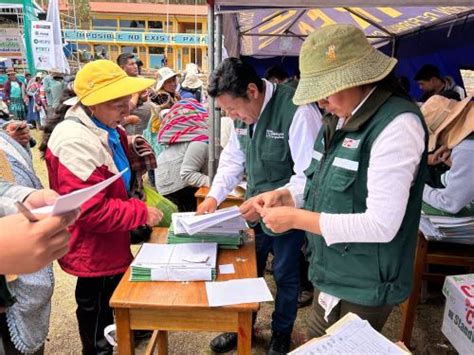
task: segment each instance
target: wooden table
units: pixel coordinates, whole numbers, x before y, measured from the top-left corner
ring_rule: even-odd
[[[259,303],[253,303],[219,307],[209,307],[204,282],[130,282],[130,267],[116,289],[110,301],[110,305],[115,309],[119,354],[134,354],[133,330],[157,330],[158,352],[162,354],[168,354],[167,331],[199,331],[234,332],[238,333],[238,354],[251,354],[252,312],[256,312],[259,307]],[[217,264],[233,264],[236,272],[232,274],[222,275],[218,274],[217,281],[241,278],[250,278],[257,277],[255,246],[254,237],[250,236],[244,245],[238,250],[219,250]],[[165,243],[167,228],[155,228],[150,242]]]
[[[223,208],[233,206],[239,206],[245,201],[245,197],[239,197],[231,195],[227,195],[226,199],[219,205],[219,208]],[[209,188],[205,187],[201,187],[195,194],[196,200],[198,205],[202,202],[203,202],[209,191]]]

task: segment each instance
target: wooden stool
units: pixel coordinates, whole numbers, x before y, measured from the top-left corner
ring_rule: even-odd
[[[423,280],[427,280],[439,282],[443,282],[446,275],[438,273],[433,273],[425,272],[427,265],[431,264],[446,265],[469,267],[471,271],[474,270],[474,245],[457,244],[444,242],[432,242],[427,240],[421,231],[419,231],[414,263],[414,272],[412,292],[410,296],[404,303],[400,305],[402,316],[400,334],[400,338],[409,348],[414,322],[416,309],[419,299]]]

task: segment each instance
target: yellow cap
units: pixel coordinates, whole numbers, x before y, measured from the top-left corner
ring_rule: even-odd
[[[74,91],[83,105],[90,106],[106,102],[142,91],[151,86],[156,82],[152,79],[130,77],[116,64],[109,60],[97,60],[87,64],[78,72],[74,81]]]

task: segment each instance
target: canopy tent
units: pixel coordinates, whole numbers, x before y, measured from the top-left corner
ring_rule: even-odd
[[[284,60],[287,68],[296,68],[299,50],[306,36],[317,28],[334,23],[351,23],[361,28],[372,43],[386,53],[399,58],[398,73],[412,79],[416,71],[424,64],[431,62],[439,66],[443,73],[453,75],[459,83],[459,60],[472,63],[474,44],[472,40],[474,33],[474,4],[472,0],[395,0],[297,0],[293,1],[271,0],[248,1],[242,0],[209,0],[210,15],[209,22],[212,27],[214,13],[218,15],[216,23],[222,22],[222,30],[216,25],[217,41],[223,33],[225,49],[230,56],[241,56],[253,64],[262,75],[263,68]],[[416,86],[412,85],[412,93],[415,97],[419,95]],[[210,28],[209,37],[213,36],[214,28]],[[216,138],[219,131],[215,128]],[[214,50],[210,46],[210,54]],[[215,55],[217,63],[219,55]],[[210,111],[210,117],[215,116]],[[214,120],[217,126],[219,120]]]

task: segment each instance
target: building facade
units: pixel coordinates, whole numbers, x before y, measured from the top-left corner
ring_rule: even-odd
[[[64,40],[77,45],[84,60],[103,58],[115,60],[120,53],[129,52],[136,54],[144,64],[143,69],[157,69],[163,66],[167,66],[179,71],[184,70],[189,62],[196,63],[203,71],[207,71],[207,5],[202,5],[203,1],[195,1],[187,5],[168,3],[132,3],[103,1],[105,2],[89,2],[90,12],[88,23],[82,25],[81,29],[63,28]]]

